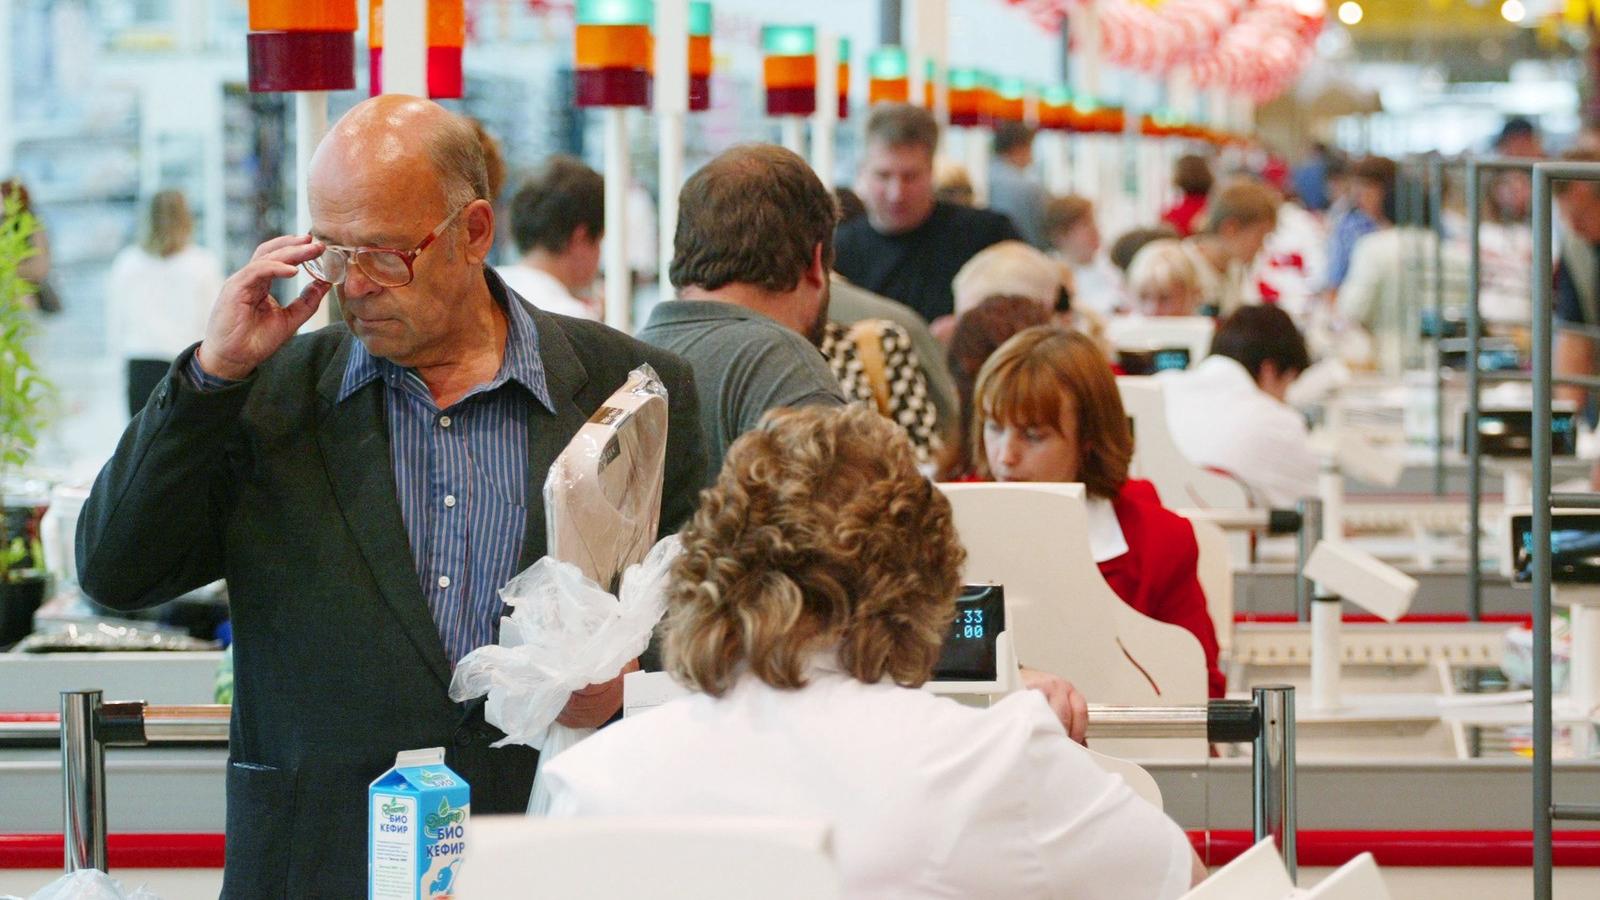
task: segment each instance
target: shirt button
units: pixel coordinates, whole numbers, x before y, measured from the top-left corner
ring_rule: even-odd
[[[438,421],[441,428],[449,428],[452,423],[451,417],[447,415],[442,415]]]
[[[443,501],[445,507],[452,508],[456,506],[456,498],[452,495],[447,495]]]
[[[451,583],[451,579],[447,576],[440,576],[437,581],[438,586],[441,588],[448,588]]]

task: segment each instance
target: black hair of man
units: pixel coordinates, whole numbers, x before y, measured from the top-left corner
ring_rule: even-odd
[[[1241,364],[1255,380],[1259,380],[1263,363],[1271,361],[1280,374],[1305,371],[1311,364],[1304,338],[1287,313],[1275,305],[1243,306],[1220,323],[1211,343],[1211,354],[1231,358]]]
[[[729,149],[705,164],[687,180],[680,194],[674,254],[668,274],[674,288],[697,287],[711,292],[730,284],[748,284],[776,294],[795,289],[811,265],[815,249],[820,245],[824,270],[832,268],[838,210],[834,198],[801,156],[771,144],[745,144]]]
[[[550,158],[538,172],[520,186],[510,203],[511,230],[518,253],[525,254],[537,247],[557,254],[564,251],[578,228],[583,225],[591,238],[601,237],[605,226],[605,187],[603,177],[574,156],[558,155]]]

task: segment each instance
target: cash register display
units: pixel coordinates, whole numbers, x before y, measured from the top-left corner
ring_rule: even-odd
[[[1600,515],[1553,514],[1551,531],[1552,561],[1552,583],[1600,584]],[[1532,581],[1532,536],[1531,515],[1517,515],[1512,518],[1512,529],[1515,582],[1528,582]]]
[[[1532,447],[1532,412],[1528,410],[1489,410],[1480,412],[1478,423],[1479,446],[1484,456],[1520,458],[1529,457]],[[1577,451],[1575,414],[1569,410],[1555,410],[1552,414],[1551,453],[1555,456],[1574,456]]]
[[[956,602],[956,614],[934,670],[933,681],[998,681],[997,660],[997,642],[999,634],[1005,630],[1003,588],[998,585],[966,585]]]
[[[1163,371],[1188,369],[1191,362],[1191,353],[1187,347],[1168,347],[1152,350],[1118,350],[1118,365],[1127,375],[1149,375]]]

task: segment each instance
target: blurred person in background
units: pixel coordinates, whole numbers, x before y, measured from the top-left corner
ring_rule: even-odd
[[[1161,372],[1168,427],[1177,446],[1193,464],[1223,471],[1243,482],[1259,505],[1280,508],[1291,507],[1300,497],[1315,496],[1321,461],[1311,448],[1305,418],[1285,401],[1290,386],[1311,364],[1305,340],[1287,313],[1275,305],[1244,307],[1218,324],[1207,358],[1189,370]]]
[[[50,281],[52,259],[48,233],[33,207],[28,190],[18,179],[0,181],[0,202],[16,198],[21,212],[34,215],[37,225],[30,241],[36,253],[19,263],[18,275],[35,286],[35,293],[23,296],[22,301],[25,307],[47,314],[54,314],[61,310],[60,298]]]
[[[1182,245],[1194,264],[1202,289],[1202,307],[1221,315],[1228,315],[1241,306],[1260,302],[1260,292],[1252,274],[1267,237],[1277,226],[1277,211],[1281,196],[1256,178],[1240,177],[1221,187],[1207,203],[1202,230],[1183,240]]]
[[[1204,298],[1201,280],[1193,260],[1178,240],[1160,239],[1147,244],[1138,251],[1128,268],[1127,290],[1134,300],[1136,312],[1146,316],[1192,316],[1198,314]]]
[[[1074,281],[1073,302],[1077,308],[1091,310],[1101,315],[1110,315],[1124,303],[1125,295],[1122,274],[1102,252],[1102,240],[1092,201],[1076,194],[1052,198],[1045,207],[1045,230],[1055,256],[1071,268]]]
[[[1347,205],[1330,226],[1326,290],[1336,294],[1348,274],[1355,245],[1362,237],[1391,225],[1392,203],[1385,204],[1386,198],[1393,197],[1399,168],[1394,161],[1384,157],[1367,157],[1354,164],[1349,172]],[[1391,210],[1386,213],[1386,204]]]
[[[970,208],[975,206],[975,190],[964,164],[953,159],[938,159],[935,167],[934,184],[934,196],[937,201],[960,207]]]
[[[866,123],[864,148],[855,186],[867,210],[866,216],[839,225],[835,238],[836,259],[834,268],[854,284],[912,307],[929,322],[954,311],[951,282],[958,270],[976,253],[995,243],[1019,237],[1009,218],[991,211],[969,208],[936,199],[934,191],[934,163],[940,128],[929,111],[905,104],[881,104],[873,108]]]
[[[1045,227],[1045,210],[1049,195],[1030,169],[1034,162],[1033,146],[1036,130],[1021,122],[1006,122],[996,126],[993,142],[994,155],[989,168],[988,195],[988,208],[1009,217],[1025,241],[1039,249],[1049,249],[1050,243]]]
[[[1214,178],[1208,161],[1203,156],[1188,154],[1179,158],[1174,165],[1173,185],[1178,189],[1180,196],[1178,201],[1162,213],[1161,219],[1175,229],[1181,237],[1188,237],[1196,232],[1214,183]]]
[[[520,259],[515,264],[497,267],[497,272],[512,291],[548,312],[595,320],[599,319],[599,304],[593,300],[605,225],[604,197],[605,187],[602,176],[572,156],[556,156],[517,190],[510,203],[510,228]]]
[[[1579,326],[1600,327],[1600,184],[1586,181],[1558,181],[1555,185],[1555,199],[1560,222],[1564,226],[1559,241],[1559,259],[1555,273],[1554,313],[1557,320]],[[1586,334],[1563,330],[1555,335],[1554,374],[1588,376],[1597,374],[1595,341]],[[1586,388],[1574,385],[1560,385],[1555,388],[1556,396],[1576,403],[1580,410],[1588,411],[1591,398]],[[1600,151],[1572,150],[1562,156],[1567,162],[1600,163]]]
[[[208,318],[225,276],[217,255],[192,243],[194,220],[183,193],[167,189],[152,196],[142,216],[139,242],[122,250],[113,261],[106,284],[108,342],[124,362],[129,416],[137,413],[167,373],[174,359],[205,336]]]
[[[1386,227],[1362,237],[1353,248],[1348,273],[1337,291],[1337,310],[1346,320],[1361,325],[1374,339],[1376,365],[1387,374],[1397,374],[1411,366],[1420,364],[1422,312],[1432,307],[1435,252],[1438,241],[1432,226],[1431,208],[1423,203],[1417,221]],[[1441,253],[1446,307],[1464,304],[1467,270],[1465,246],[1446,239]],[[1398,192],[1409,185],[1403,178],[1393,184],[1381,199],[1381,221],[1393,223]],[[1360,200],[1364,205],[1373,202],[1369,193]]]
[[[1163,223],[1152,227],[1133,229],[1118,236],[1109,249],[1107,255],[1109,261],[1125,277],[1133,259],[1145,245],[1158,240],[1174,240],[1178,238],[1177,231],[1167,224]]]

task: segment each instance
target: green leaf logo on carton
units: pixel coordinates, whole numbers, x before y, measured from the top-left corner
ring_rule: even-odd
[[[458,783],[446,772],[438,772],[422,770],[417,778],[425,787],[436,788],[454,787]]]
[[[381,808],[382,814],[387,817],[392,817],[400,815],[406,812],[406,805],[396,797],[384,803]]]
[[[429,813],[425,818],[424,835],[431,840],[437,840],[445,836],[443,832],[449,825],[459,825],[464,822],[466,815],[464,810],[459,808],[452,809],[447,798],[441,798],[437,813]]]

